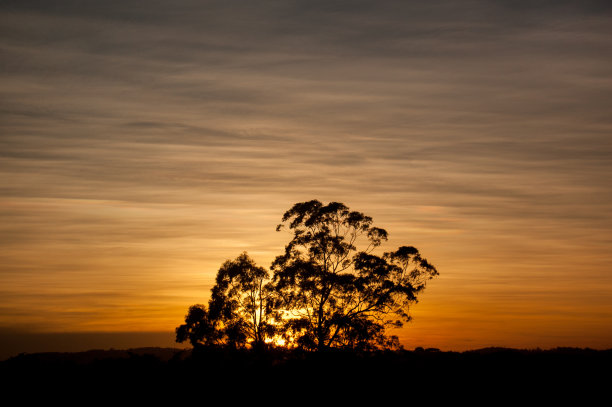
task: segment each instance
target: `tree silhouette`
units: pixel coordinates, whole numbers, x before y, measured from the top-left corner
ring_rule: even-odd
[[[273,303],[272,298],[273,290],[270,283],[266,283],[269,279],[269,274],[264,268],[256,266],[255,262],[245,252],[232,261],[226,261],[219,270],[216,279],[216,284],[213,288],[209,308],[212,315],[228,326],[237,327],[242,336],[254,347],[261,347],[274,333],[274,326],[271,322],[273,313],[272,307]]]
[[[224,333],[218,326],[218,322],[210,317],[207,307],[201,304],[195,304],[190,307],[188,313],[185,318],[185,323],[176,328],[176,341],[180,343],[184,342],[188,340],[192,346],[197,347],[201,345],[219,345],[224,343]]]
[[[218,345],[261,348],[273,341],[312,350],[324,350],[332,347],[354,349],[398,348],[399,344],[397,337],[385,334],[388,327],[400,327],[411,318],[408,313],[410,305],[417,302],[417,294],[424,289],[427,281],[438,274],[436,268],[423,258],[413,246],[404,246],[379,256],[373,253],[387,238],[387,232],[383,229],[372,226],[372,218],[334,201],[326,205],[316,200],[296,204],[284,214],[277,231],[288,225],[293,235],[283,254],[272,262],[273,279],[269,282],[269,274],[244,253],[232,261],[228,260],[219,269],[208,306],[195,305],[190,308],[184,324],[176,328],[177,342],[189,341],[194,345]]]
[[[259,348],[265,345],[266,340],[274,334],[274,325],[270,323],[272,314],[271,285],[264,282],[270,279],[266,269],[256,266],[254,261],[244,252],[234,260],[225,262],[218,271],[215,285],[212,289],[212,294],[208,307],[201,305],[195,305],[190,308],[184,324],[176,328],[177,342],[182,342],[189,340],[192,345],[227,345],[231,347],[243,347],[248,343],[253,347]]]
[[[286,247],[284,255],[278,256],[273,263],[275,289],[280,301],[281,312],[285,321],[283,331],[302,347],[321,350],[331,347],[362,349],[398,346],[397,338],[385,336],[386,327],[399,327],[410,318],[408,311],[409,305],[417,301],[417,295],[425,286],[426,281],[439,273],[433,266],[421,257],[417,249],[408,245],[378,257],[371,252],[387,239],[387,232],[383,229],[372,226],[372,218],[356,211],[350,211],[343,203],[331,202],[327,206],[316,200],[296,204],[284,214],[282,220],[293,232],[293,237]],[[359,251],[357,244],[362,244],[366,247]],[[283,223],[276,230],[283,228]]]

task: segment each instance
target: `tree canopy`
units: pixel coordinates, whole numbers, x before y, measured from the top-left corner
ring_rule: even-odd
[[[201,345],[228,345],[232,347],[243,347],[248,342],[254,347],[262,346],[274,331],[274,326],[271,322],[272,308],[272,295],[273,291],[269,279],[269,274],[264,268],[256,266],[254,262],[246,253],[242,253],[234,260],[227,260],[218,271],[208,307],[200,304],[191,307],[185,319],[185,323],[176,329],[177,342],[183,342],[189,340],[194,346]]]
[[[439,273],[413,246],[403,246],[393,251],[374,254],[387,238],[386,230],[373,226],[372,218],[335,201],[325,205],[317,200],[295,203],[283,216],[277,231],[288,228],[292,236],[283,253],[274,260],[271,267],[273,274],[271,281],[266,270],[258,266],[244,253],[233,261],[228,261],[220,268],[208,307],[192,306],[186,318],[186,323],[177,328],[177,341],[190,340],[192,344],[245,346],[246,342],[257,348],[272,341],[311,350],[333,348],[368,349],[399,347],[398,337],[386,335],[387,328],[400,327],[410,319],[409,306],[417,302],[417,296],[425,287],[427,281]]]

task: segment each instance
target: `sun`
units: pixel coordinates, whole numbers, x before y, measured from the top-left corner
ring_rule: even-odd
[[[264,342],[269,345],[271,345],[275,347],[287,347],[287,343],[288,343],[284,338],[280,337],[274,337],[272,338],[267,338]]]

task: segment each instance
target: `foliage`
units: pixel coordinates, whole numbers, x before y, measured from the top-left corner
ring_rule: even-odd
[[[212,290],[212,297],[209,305],[211,313],[225,324],[234,327],[240,327],[239,332],[254,346],[263,346],[266,340],[274,334],[274,326],[271,322],[273,312],[272,307],[273,303],[272,299],[273,289],[270,283],[266,283],[269,279],[269,274],[264,268],[256,266],[255,262],[244,252],[234,260],[225,262],[220,269],[216,278],[216,284]]]
[[[217,323],[210,316],[207,307],[201,304],[191,305],[185,319],[185,324],[179,326],[176,330],[176,341],[180,343],[184,342],[188,340],[195,347],[202,344],[207,345],[217,345],[222,343],[222,332],[217,327]]]
[[[285,249],[285,254],[277,257],[272,266],[276,290],[280,298],[286,325],[297,343],[305,348],[322,350],[331,347],[366,349],[395,346],[398,339],[385,337],[385,327],[398,327],[410,319],[408,312],[409,305],[417,301],[416,295],[425,287],[426,281],[438,274],[436,269],[424,259],[414,247],[405,246],[377,257],[371,252],[387,240],[387,232],[383,229],[372,226],[372,218],[359,212],[349,210],[344,204],[335,202],[324,205],[318,201],[314,200],[295,204],[281,219],[293,232],[293,237]],[[357,244],[366,245],[362,250],[358,250]]]
[[[228,260],[221,266],[216,277],[216,283],[212,290],[212,295],[207,309],[204,305],[196,305],[191,307],[183,325],[179,326],[176,331],[178,342],[190,341],[194,346],[201,345],[227,345],[233,347],[244,347],[248,342],[254,347],[264,346],[266,339],[274,334],[274,325],[270,324],[271,314],[271,296],[272,290],[269,283],[265,284],[269,277],[268,272],[264,269],[255,265],[253,261],[245,252],[232,261]]]
[[[399,327],[410,318],[408,311],[411,304],[416,303],[418,293],[424,289],[427,281],[439,273],[413,246],[403,246],[394,251],[377,255],[373,253],[387,238],[387,231],[372,225],[372,218],[336,202],[325,205],[316,200],[296,204],[285,213],[277,230],[287,226],[292,233],[292,238],[285,248],[284,254],[276,258],[272,264],[273,278],[271,282],[267,270],[257,266],[245,252],[234,260],[225,262],[219,270],[208,306],[196,305],[191,307],[184,324],[177,328],[177,342],[188,340],[194,345],[223,345],[243,348],[247,343],[259,348],[272,341],[281,339],[287,345],[313,350],[322,350],[333,347],[362,350],[399,348],[398,337],[385,335],[388,327]]]

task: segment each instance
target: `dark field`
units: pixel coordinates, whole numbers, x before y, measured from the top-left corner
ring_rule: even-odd
[[[277,397],[286,401],[313,400],[319,397],[352,400],[363,398],[386,400],[404,400],[403,405],[416,398],[429,400],[478,399],[499,402],[506,400],[580,400],[583,406],[588,401],[607,396],[611,382],[612,350],[599,351],[590,349],[562,348],[550,350],[524,350],[492,348],[463,352],[442,352],[435,349],[408,351],[368,352],[339,352],[311,353],[274,350],[262,352],[209,349],[194,351],[180,351],[164,348],[141,348],[128,350],[94,350],[86,352],[22,354],[0,363],[3,384],[9,392],[25,385],[32,389],[33,393],[21,392],[26,399],[39,391],[50,397],[69,398],[77,393],[109,398],[128,395],[139,398],[175,397],[199,404],[227,401],[271,400]]]

